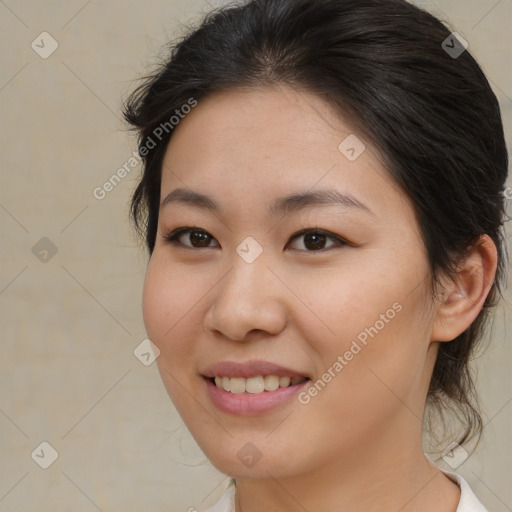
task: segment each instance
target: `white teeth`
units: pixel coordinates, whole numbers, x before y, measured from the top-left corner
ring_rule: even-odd
[[[267,375],[264,379],[264,389],[268,391],[272,391],[278,389],[280,385],[280,381],[278,377],[276,376],[271,375]]]
[[[244,393],[246,390],[246,379],[244,378],[231,378],[230,381],[229,390],[233,393]]]
[[[264,380],[262,376],[258,376],[256,377],[247,378],[246,380],[245,387],[246,392],[251,393],[260,393],[264,391],[265,387]]]
[[[261,393],[265,391],[274,391],[281,387],[284,388],[300,383],[307,379],[303,377],[293,377],[286,376],[280,377],[273,375],[268,375],[264,376],[257,376],[248,378],[234,377],[230,378],[225,376],[221,377],[217,376],[214,379],[216,387],[237,394],[245,393],[245,392],[253,394]]]
[[[231,391],[230,382],[230,378],[228,377],[222,377],[222,388],[227,391]]]
[[[291,378],[286,376],[287,377],[280,377],[279,380],[279,387],[288,387],[290,384]]]

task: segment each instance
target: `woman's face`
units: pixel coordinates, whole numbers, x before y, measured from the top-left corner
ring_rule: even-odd
[[[164,158],[157,240],[147,270],[142,304],[148,336],[160,349],[158,366],[170,397],[198,444],[217,468],[237,478],[301,475],[316,468],[368,461],[377,456],[393,457],[399,449],[418,448],[425,399],[435,357],[435,345],[431,344],[433,317],[429,292],[427,258],[411,203],[383,168],[377,151],[317,96],[283,86],[214,94],[201,102],[176,127]],[[169,241],[164,238],[180,228],[190,228]]]

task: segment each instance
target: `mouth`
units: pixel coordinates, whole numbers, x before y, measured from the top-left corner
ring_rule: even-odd
[[[255,415],[269,413],[274,410],[293,404],[293,398],[311,381],[311,377],[302,372],[265,361],[257,360],[244,362],[224,361],[215,364],[203,370],[201,375],[206,385],[206,393],[214,406],[225,413],[233,415]]]
[[[310,379],[302,376],[259,375],[247,378],[241,377],[217,376],[208,379],[218,388],[234,394],[240,394],[244,393],[255,394],[274,391],[280,388],[287,388],[301,384]]]

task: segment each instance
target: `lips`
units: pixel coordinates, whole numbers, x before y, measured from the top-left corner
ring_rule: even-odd
[[[243,363],[229,361],[219,362],[205,369],[201,374],[205,381],[207,393],[214,405],[223,411],[232,414],[260,414],[271,410],[288,401],[302,389],[310,379],[304,372],[289,368],[265,361],[256,360]]]

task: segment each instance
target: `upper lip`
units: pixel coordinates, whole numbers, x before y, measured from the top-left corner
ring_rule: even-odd
[[[273,375],[281,377],[287,376],[292,377],[299,376],[309,378],[304,373],[273,363],[261,360],[254,360],[246,362],[224,361],[213,364],[207,367],[202,373],[203,377],[212,378],[217,376],[238,377],[248,378],[263,375]]]

